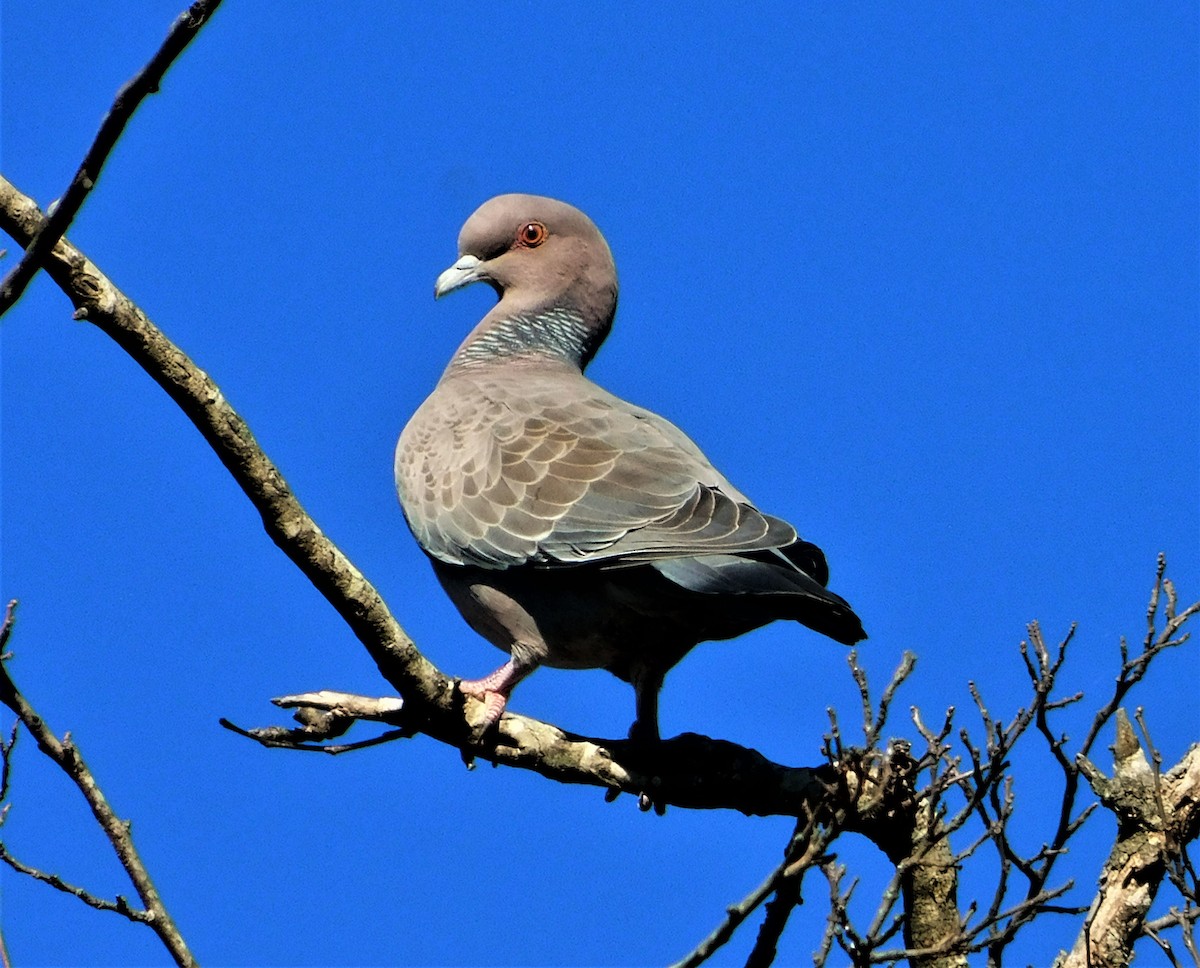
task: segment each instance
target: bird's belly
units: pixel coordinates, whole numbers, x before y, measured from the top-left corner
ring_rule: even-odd
[[[631,591],[621,571],[602,572],[584,567],[555,570],[525,568],[495,571],[435,563],[434,567],[441,584],[468,624],[488,641],[517,658],[557,668],[574,669],[606,668],[625,678],[624,670],[646,659],[660,658],[656,664],[674,665],[700,638],[689,633],[671,603],[654,596],[644,599]]]

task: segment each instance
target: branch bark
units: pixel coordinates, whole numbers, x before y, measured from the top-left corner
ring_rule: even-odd
[[[1117,968],[1131,962],[1134,944],[1143,934],[1147,916],[1170,862],[1177,857],[1181,847],[1196,837],[1200,821],[1200,744],[1193,745],[1177,765],[1161,777],[1148,761],[1123,709],[1118,714],[1113,776],[1109,778],[1083,755],[1078,758],[1079,768],[1103,804],[1116,815],[1118,827],[1116,840],[1099,877],[1100,888],[1072,950],[1058,958],[1055,968]]]

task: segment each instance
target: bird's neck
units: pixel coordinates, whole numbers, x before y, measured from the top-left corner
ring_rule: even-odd
[[[580,371],[584,369],[605,337],[611,324],[611,318],[598,325],[587,321],[582,313],[572,308],[554,307],[529,311],[507,311],[502,300],[477,326],[454,354],[446,371],[447,375],[460,370],[496,363],[525,359],[564,363]]]

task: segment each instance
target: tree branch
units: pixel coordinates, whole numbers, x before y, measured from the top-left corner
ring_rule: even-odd
[[[416,730],[404,724],[404,705],[401,699],[394,697],[369,697],[327,690],[280,698],[271,701],[278,707],[295,709],[293,716],[301,725],[291,729],[275,726],[244,729],[223,718],[218,721],[222,726],[240,735],[256,740],[265,746],[337,754],[412,736]],[[401,727],[370,739],[347,744],[327,745],[324,741],[343,735],[358,720],[397,724]]]
[[[800,902],[800,886],[805,873],[825,860],[825,851],[839,834],[839,817],[822,811],[798,822],[782,861],[757,888],[739,902],[729,906],[724,920],[686,956],[674,964],[671,968],[695,968],[710,958],[729,940],[740,925],[774,893],[775,899],[768,907],[768,914],[747,963],[748,968],[764,968],[773,962],[777,943],[792,909]]]
[[[410,701],[419,696],[433,711],[462,720],[452,705],[453,684],[424,659],[387,609],[376,590],[307,515],[277,469],[260,448],[246,425],[215,384],[77,249],[64,239],[57,243],[44,268],[76,306],[75,318],[92,322],[122,347],[164,390],[194,424],[262,516],[267,533],[339,612],[372,655],[386,678]],[[34,202],[0,177],[0,226],[21,244],[27,246],[47,221]]]
[[[1175,767],[1162,777],[1150,765],[1123,708],[1117,712],[1117,738],[1114,747],[1114,775],[1109,779],[1081,753],[1078,759],[1078,767],[1104,805],[1116,814],[1118,825],[1117,838],[1099,877],[1100,888],[1072,950],[1058,959],[1056,968],[1104,968],[1128,965],[1134,944],[1145,930],[1145,918],[1171,862],[1196,835],[1200,820],[1200,744],[1193,745]]]
[[[127,123],[146,96],[157,92],[167,70],[211,18],[222,0],[196,0],[172,25],[161,47],[144,67],[119,90],[91,146],[49,219],[42,224],[25,248],[24,256],[0,285],[0,317],[16,303],[74,219],[96,182],[103,167]]]
[[[124,897],[118,896],[115,902],[103,900],[80,888],[68,884],[56,875],[48,874],[18,862],[0,843],[0,859],[16,870],[49,884],[57,889],[74,895],[93,907],[122,914],[131,920],[147,924],[154,930],[180,968],[195,966],[196,962],[158,893],[134,845],[129,823],[117,817],[69,736],[60,741],[16,686],[9,673],[3,654],[15,621],[16,599],[8,603],[0,636],[0,702],[10,708],[33,737],[41,751],[63,770],[83,795],[99,825],[112,846],[144,906],[144,910],[133,909]],[[5,749],[5,787],[7,791],[8,757],[12,747],[11,741]]]

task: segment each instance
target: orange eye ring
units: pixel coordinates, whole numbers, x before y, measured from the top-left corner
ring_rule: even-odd
[[[523,225],[517,232],[516,243],[521,246],[533,248],[542,244],[548,236],[548,231],[543,223],[536,221],[532,221]]]

